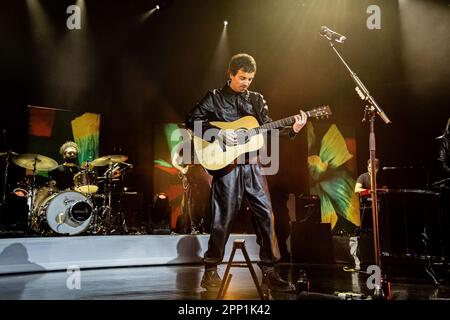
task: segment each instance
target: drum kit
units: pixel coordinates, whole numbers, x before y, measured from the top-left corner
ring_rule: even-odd
[[[6,207],[9,195],[26,200],[27,215],[26,234],[47,236],[58,235],[74,235],[86,232],[92,234],[114,234],[127,232],[124,214],[119,206],[118,210],[113,210],[112,198],[119,193],[116,189],[123,191],[123,179],[126,174],[133,166],[124,162],[129,158],[124,155],[110,155],[99,158],[87,163],[73,178],[73,187],[65,190],[57,190],[55,181],[48,181],[42,185],[37,184],[38,173],[51,171],[58,167],[58,163],[51,158],[38,154],[19,154],[11,152],[0,153],[0,157],[5,157],[5,172],[3,182],[2,207]],[[22,168],[32,171],[32,175],[19,182],[10,194],[8,191],[8,173],[11,162]],[[97,171],[104,171],[104,175],[99,177]]]

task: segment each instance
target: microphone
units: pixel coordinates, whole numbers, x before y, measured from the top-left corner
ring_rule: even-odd
[[[332,30],[325,26],[322,26],[320,31],[320,35],[325,37],[329,40],[331,41],[332,40],[337,42],[342,43],[347,39],[346,37]]]

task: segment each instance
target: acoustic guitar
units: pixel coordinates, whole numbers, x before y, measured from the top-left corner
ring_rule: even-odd
[[[203,167],[209,171],[217,171],[222,169],[234,162],[237,158],[246,153],[257,151],[263,147],[264,143],[263,133],[267,131],[293,125],[295,121],[294,115],[292,116],[268,123],[260,125],[255,117],[251,116],[246,116],[232,122],[209,122],[213,125],[221,129],[232,130],[236,132],[238,139],[237,145],[229,146],[219,139],[215,139],[211,143],[194,135],[193,139],[194,143],[194,148],[198,161]],[[316,118],[320,119],[327,118],[332,114],[329,106],[322,106],[305,112],[309,118]]]

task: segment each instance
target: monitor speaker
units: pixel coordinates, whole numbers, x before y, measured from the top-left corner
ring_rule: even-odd
[[[291,243],[292,261],[298,263],[313,263],[324,264],[335,263],[335,259],[333,249],[333,244],[331,230],[331,225],[328,223],[317,223],[295,222],[292,225]]]
[[[144,214],[143,195],[142,193],[132,192],[124,192],[121,205],[125,218],[128,230],[132,232],[136,232],[140,230],[144,227],[146,223]]]

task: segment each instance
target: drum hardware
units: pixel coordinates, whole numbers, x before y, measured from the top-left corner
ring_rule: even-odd
[[[115,163],[112,168],[112,169],[109,168],[105,173],[105,179],[108,174],[109,174],[113,177],[111,178],[119,180],[117,179],[119,178],[129,170],[133,168],[133,166],[134,165],[123,162],[124,163]]]
[[[115,163],[117,164],[115,164],[105,172],[105,177],[110,175],[112,177],[110,178],[117,179],[121,174],[121,170],[119,164]]]
[[[1,201],[0,206],[1,209],[0,214],[0,222],[2,221],[4,212],[4,208],[6,207],[6,201],[7,187],[8,179],[9,167],[12,156],[16,156],[18,154],[12,151],[7,151],[5,152],[0,153],[0,157],[6,157],[5,164],[5,169],[3,177],[3,188]]]
[[[432,279],[435,285],[439,285],[439,280],[438,282],[437,277],[432,265],[431,256],[430,256],[428,251],[429,247],[428,242],[429,239],[427,233],[427,229],[425,226],[421,235],[422,237],[422,241],[424,246],[425,262],[425,271]]]
[[[450,185],[450,178],[447,178],[440,180],[433,183],[432,186],[434,188],[440,187],[442,187],[440,186],[445,187],[445,185]]]
[[[10,163],[12,156],[17,156],[18,154],[12,151],[8,151],[0,153],[0,157],[2,157],[6,156],[5,165],[5,172],[3,182],[3,187],[2,200],[1,204],[2,206],[5,205],[6,201],[6,193],[8,176],[9,168]]]
[[[102,233],[100,229],[101,229],[103,224],[99,220],[99,216],[104,216],[106,213],[104,207],[105,209],[105,203],[106,195],[101,193],[97,193],[95,194],[89,194],[87,195],[93,206],[93,215],[90,226],[89,231],[92,235],[94,235],[98,233]]]
[[[132,168],[132,165],[124,162],[129,158],[125,155],[107,155],[93,160],[90,164],[94,166],[108,166],[104,176],[98,178],[98,181],[105,184],[105,193],[103,199],[103,204],[100,209],[102,218],[100,229],[101,232],[107,234],[120,232],[115,228],[116,224],[113,218],[112,197],[113,181],[123,181],[124,174],[128,168]],[[117,218],[119,218],[122,224],[121,227],[125,233],[127,229],[125,218],[120,207],[117,213]],[[97,218],[97,212],[95,212],[94,222]],[[125,168],[121,168],[121,164],[125,164]],[[120,193],[123,194],[123,187]],[[98,230],[95,226],[93,230]]]
[[[105,204],[103,207],[103,211],[102,215],[106,218],[105,225],[105,233],[114,233],[127,232],[127,228],[125,218],[120,204],[119,203],[116,219],[113,219],[112,197],[113,181],[115,181],[114,176],[114,166],[113,162],[110,162],[109,167],[105,175],[106,177],[105,182],[106,190]],[[116,220],[120,221],[122,225],[118,227],[116,224]],[[121,196],[123,193],[123,188],[121,188]],[[123,183],[123,174],[121,177]],[[117,229],[117,227],[121,228],[121,230]]]
[[[50,171],[56,168],[58,165],[56,161],[48,157],[42,155],[36,154],[19,154],[12,157],[12,161],[17,165],[23,168],[28,169],[33,171],[32,181],[29,187],[28,196],[28,204],[29,208],[28,213],[28,227],[31,231],[32,224],[33,208],[35,197],[35,193],[36,179],[37,171]]]
[[[57,214],[56,220],[58,224],[62,224],[64,222],[65,218],[65,214],[61,212],[62,213]]]

